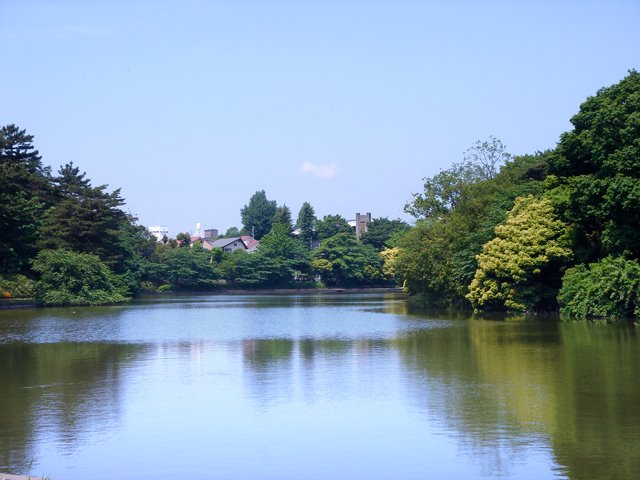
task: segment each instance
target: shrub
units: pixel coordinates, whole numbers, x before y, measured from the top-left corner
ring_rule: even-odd
[[[122,302],[127,300],[123,293],[126,289],[121,285],[116,276],[97,256],[91,254],[79,253],[67,250],[43,250],[35,257],[32,268],[42,276],[36,285],[36,298],[45,305],[98,305]]]
[[[35,282],[27,277],[19,274],[11,277],[4,277],[0,276],[0,296],[4,298],[35,298]]]
[[[626,260],[621,257],[608,257],[600,261],[586,265],[579,265],[566,271],[558,298],[561,313],[569,316],[581,318],[593,317],[622,318],[640,315],[640,264],[635,260]]]

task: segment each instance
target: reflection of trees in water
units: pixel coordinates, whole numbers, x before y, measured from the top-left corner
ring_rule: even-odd
[[[568,324],[549,324],[480,322],[470,321],[467,328],[453,328],[417,333],[397,340],[396,344],[412,373],[407,383],[416,402],[429,413],[443,419],[445,431],[460,435],[469,453],[484,458],[487,469],[508,475],[507,468],[518,458],[524,460],[532,442],[547,439],[562,472],[572,478],[634,478],[640,470],[639,432],[640,428],[640,381],[637,373],[640,369],[640,347],[636,330],[625,327],[582,323]]]
[[[37,457],[35,449],[38,439],[46,435],[58,436],[58,442],[72,449],[82,432],[90,429],[97,431],[107,429],[117,419],[119,407],[119,370],[145,347],[134,345],[87,343],[59,343],[55,344],[12,344],[0,345],[0,433],[0,470],[20,472],[28,472],[30,463]]]
[[[259,339],[243,341],[243,359],[245,384],[250,392],[250,398],[265,405],[300,394],[311,404],[321,397],[347,398],[377,383],[373,380],[377,373],[377,362],[386,363],[389,355],[395,356],[394,352],[388,352],[388,340],[360,339],[355,340],[330,338],[324,339]]]

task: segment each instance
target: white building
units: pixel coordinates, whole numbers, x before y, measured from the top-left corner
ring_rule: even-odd
[[[165,235],[169,238],[169,231],[168,227],[162,226],[149,226],[148,229],[149,233],[155,237],[158,241],[162,241],[162,240]]]

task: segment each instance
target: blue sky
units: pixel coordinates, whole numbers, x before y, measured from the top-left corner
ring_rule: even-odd
[[[221,230],[240,225],[240,209],[255,191],[265,189],[268,197],[291,208],[295,217],[303,201],[310,201],[319,216],[338,213],[351,219],[356,211],[403,219],[403,204],[422,187],[422,180],[462,159],[462,153],[476,141],[496,135],[514,155],[552,148],[585,98],[623,78],[629,69],[640,69],[640,2],[634,0],[493,2],[373,0],[93,1],[62,1],[0,0],[0,39],[4,67],[0,79],[0,125],[15,123],[33,135],[45,163],[55,168],[72,160],[96,183],[121,188],[128,207],[146,225],[168,225],[173,233],[191,230],[196,222]]]

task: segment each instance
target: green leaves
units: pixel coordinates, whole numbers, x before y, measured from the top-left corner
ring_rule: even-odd
[[[124,290],[118,283],[118,279],[97,256],[90,254],[78,253],[66,250],[43,250],[38,254],[33,263],[33,270],[40,274],[40,279],[36,285],[36,298],[45,305],[98,305],[126,301]]]
[[[495,237],[483,246],[482,253],[477,257],[478,267],[466,297],[476,309],[492,309],[527,310],[548,307],[555,294],[553,278],[555,273],[563,263],[570,259],[572,252],[568,247],[569,241],[567,226],[559,219],[549,199],[538,199],[532,196],[517,198],[514,206],[507,216],[505,223],[495,227]]]
[[[640,265],[637,260],[627,260],[621,257],[606,257],[600,261],[586,265],[579,265],[568,270],[564,275],[562,287],[558,295],[561,313],[567,315],[580,318],[596,317],[613,318],[617,319],[640,315]]]
[[[319,247],[313,252],[312,267],[315,273],[321,276],[323,283],[328,286],[349,286],[374,285],[384,283],[385,279],[382,269],[382,258],[372,246],[360,244],[353,233],[341,232],[322,241]]]
[[[277,209],[277,204],[275,200],[269,201],[264,190],[255,193],[250,199],[249,203],[241,209],[241,218],[244,231],[251,233],[253,231],[253,237],[259,240],[270,231],[274,221],[274,216]]]

